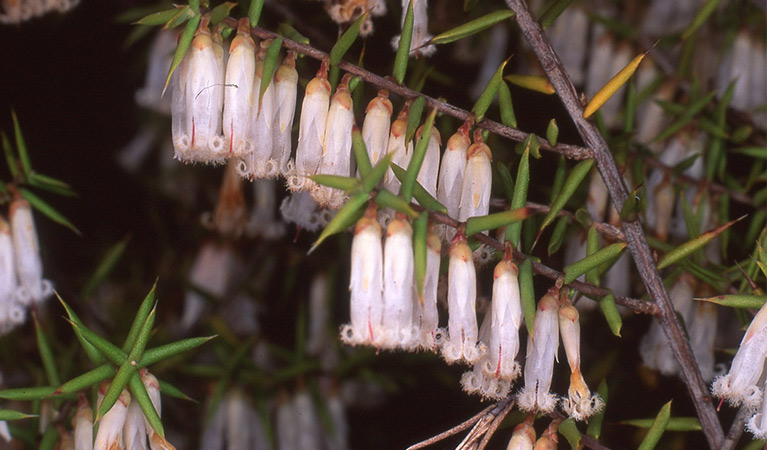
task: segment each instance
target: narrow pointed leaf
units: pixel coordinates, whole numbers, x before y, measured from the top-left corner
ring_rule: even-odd
[[[197,17],[201,17],[196,13],[187,5],[178,10],[177,14],[173,15],[165,24],[162,29],[172,29],[177,27],[196,16]]]
[[[621,337],[622,318],[618,309],[617,308],[613,294],[611,293],[599,300],[599,306],[612,333],[617,337]]]
[[[60,394],[75,393],[79,391],[95,385],[115,375],[116,371],[113,365],[107,363],[102,365],[68,381],[63,384],[56,389],[55,394]]]
[[[646,197],[643,185],[634,189],[627,197],[621,209],[619,216],[622,221],[631,222],[636,220],[644,212],[646,205]]]
[[[162,380],[158,380],[162,394],[172,397],[193,402],[195,403],[199,403],[198,401],[190,397],[185,394],[179,389],[171,384],[167,382]]]
[[[546,135],[547,140],[551,146],[556,146],[558,141],[558,137],[559,129],[556,119],[551,119],[548,125]]]
[[[478,33],[498,23],[511,18],[514,14],[511,10],[506,9],[499,10],[478,18],[440,34],[431,39],[430,43],[437,44],[443,44],[453,42]]]
[[[251,0],[251,2],[248,11],[248,17],[251,27],[257,27],[264,4],[264,0]]]
[[[529,335],[533,336],[533,331],[536,306],[535,295],[533,282],[532,261],[527,257],[519,266],[519,276],[520,294],[522,306],[524,313],[527,330]]]
[[[153,405],[144,385],[138,373],[134,370],[129,382],[130,390],[133,396],[133,401],[137,401],[147,421],[157,434],[164,438],[165,437],[164,430],[160,417]]]
[[[128,358],[134,364],[141,360],[144,351],[148,342],[154,323],[156,315],[156,308],[152,308],[152,309],[141,328],[136,340],[130,350]]]
[[[227,18],[233,7],[237,6],[237,3],[228,1],[217,6],[211,10],[210,15],[210,21],[211,25],[216,25],[223,21],[223,20]]]
[[[572,196],[588,173],[594,163],[593,159],[582,161],[575,166],[566,180],[562,189],[553,202],[551,208],[545,217],[539,231],[538,236],[542,233],[544,229],[550,225]]]
[[[89,359],[93,364],[98,365],[106,361],[106,359],[99,350],[94,347],[89,341],[84,338],[78,327],[73,327],[77,338],[81,345],[84,349]],[[70,322],[85,327],[80,319],[63,299],[57,293],[55,294],[67,313]]]
[[[337,65],[352,45],[358,36],[361,23],[368,17],[368,13],[364,13],[357,18],[347,29],[341,36],[331,50],[330,55],[330,61],[331,65]]]
[[[94,422],[98,421],[102,417],[111,409],[118,400],[122,392],[128,384],[132,375],[138,375],[136,369],[129,361],[125,361],[120,367],[112,380],[110,385],[107,390],[99,407]]]
[[[505,81],[501,80],[499,84],[498,98],[501,120],[502,123],[507,126],[513,128],[517,128],[517,121],[516,119],[510,90]]]
[[[272,82],[273,76],[276,69],[280,50],[283,42],[282,38],[278,37],[272,41],[267,49],[265,54],[261,78],[259,96],[259,111],[260,113],[264,93]]]
[[[566,158],[562,154],[558,159],[557,165],[554,176],[554,179],[552,183],[551,198],[552,204],[556,198],[562,190],[567,172],[567,162]]]
[[[197,13],[200,13],[200,0],[189,0],[189,5],[192,10]]]
[[[467,219],[466,223],[465,234],[467,237],[486,230],[491,230],[509,225],[509,224],[521,221],[535,213],[530,209],[525,207],[482,216],[471,217]]]
[[[605,405],[599,412],[590,418],[587,429],[587,434],[597,440],[600,438],[606,409],[607,409],[609,393],[607,382],[603,379],[600,383],[597,389],[597,392],[602,399]]]
[[[554,87],[546,77],[534,75],[520,75],[514,74],[505,76],[504,79],[513,84],[523,88],[549,95],[556,93]]]
[[[502,80],[503,75],[503,71],[509,59],[506,59],[498,68],[488,83],[472,109],[477,122],[480,122],[484,117],[487,110],[495,98]]]
[[[16,161],[14,152],[10,142],[5,132],[1,132],[0,136],[2,140],[2,145],[7,165],[13,179],[19,179],[19,173]]]
[[[153,13],[144,17],[133,23],[138,25],[157,26],[165,24],[175,16],[179,13],[179,8],[174,7],[174,8],[169,9]]]
[[[308,45],[310,44],[310,39],[306,37],[299,32],[293,27],[289,24],[285,23],[281,23],[278,27],[278,33],[293,41],[301,44]]]
[[[127,237],[111,247],[110,247],[83,288],[82,297],[87,299],[91,297],[95,291],[106,279],[120,260],[131,237]]]
[[[587,233],[586,246],[586,255],[590,256],[599,251],[600,241],[599,233],[594,226],[590,226]],[[585,278],[587,282],[596,286],[600,286],[600,278],[598,269],[594,268],[585,272]]]
[[[565,438],[572,449],[577,449],[581,448],[581,434],[577,427],[575,422],[573,418],[569,418],[560,423],[558,430],[558,433],[565,437]]]
[[[352,146],[356,163],[361,176],[364,178],[372,171],[372,164],[368,155],[366,145],[362,136],[359,128],[355,125],[353,129],[352,138]]]
[[[592,115],[612,97],[630,78],[634,73],[643,59],[650,50],[637,56],[615,75],[600,89],[596,93],[589,102],[584,110],[583,117],[588,118]]]
[[[708,105],[713,99],[717,92],[716,90],[713,90],[701,98],[692,102],[684,111],[676,121],[675,121],[655,137],[654,141],[658,142],[666,139],[690,123],[694,117]]]
[[[683,432],[696,431],[701,431],[702,429],[700,422],[696,417],[674,417],[669,419],[666,428],[669,431],[679,431]],[[652,418],[648,418],[646,419],[639,419],[625,420],[620,422],[621,424],[633,426],[640,428],[649,428],[654,424],[656,419]]]
[[[434,211],[447,214],[447,208],[435,199],[417,180],[414,186],[413,196],[421,206],[430,211]],[[405,177],[406,171],[395,164],[390,165],[395,175],[401,182]]]
[[[156,282],[155,282],[148,294],[144,298],[139,308],[123,345],[122,350],[127,353],[132,349],[146,321],[153,309],[155,302],[156,286]]]
[[[542,29],[547,29],[567,8],[574,0],[557,0],[553,2],[541,16],[539,20]]]
[[[420,123],[425,103],[425,99],[423,96],[419,96],[411,102],[409,109],[408,120],[406,131],[406,143],[412,140]]]
[[[417,142],[407,169],[406,175],[401,184],[400,194],[408,204],[412,198],[415,183],[427,151],[428,144],[432,134],[432,129],[437,110],[433,108],[426,120],[422,129],[421,135]]]
[[[516,209],[526,206],[528,190],[530,178],[529,167],[529,152],[527,149],[522,155],[518,167],[516,181],[514,188],[514,194],[510,206],[511,209]],[[511,242],[514,247],[518,247],[520,242],[522,223],[518,222],[507,226],[506,230],[505,239]]]
[[[379,206],[391,208],[406,215],[411,218],[415,218],[418,214],[411,207],[409,203],[385,189],[378,190],[375,201]]]
[[[419,303],[423,304],[423,291],[426,272],[427,248],[428,212],[422,212],[413,220],[413,238],[414,260],[414,271],[416,280],[417,296]]]
[[[38,417],[38,415],[30,415],[22,412],[6,409],[0,409],[0,421],[10,421],[24,419],[29,418]]]
[[[721,295],[705,298],[696,298],[695,300],[710,302],[723,306],[735,308],[760,309],[764,305],[767,300],[766,296],[760,295],[734,294],[730,294],[726,295]]]
[[[310,249],[308,253],[312,253],[322,242],[330,236],[346,229],[354,224],[357,214],[364,206],[368,199],[368,194],[364,192],[355,192],[350,198],[344,206],[342,207],[325,228]]]
[[[54,355],[47,338],[41,328],[36,315],[33,315],[37,345],[46,375],[46,377],[50,385],[55,386],[60,385],[60,380],[57,367],[55,361]]]
[[[649,429],[647,434],[639,446],[637,450],[650,450],[654,449],[667,427],[670,417],[670,413],[671,401],[662,407]]]
[[[686,40],[701,27],[716,9],[721,0],[707,0],[705,4],[701,7],[690,25],[681,36],[682,40]]]
[[[385,175],[387,170],[391,165],[391,161],[394,155],[390,153],[384,156],[368,174],[363,177],[362,182],[362,187],[365,192],[371,192]]]
[[[70,322],[74,328],[78,329],[84,338],[94,346],[104,356],[115,364],[120,365],[127,360],[127,354],[117,347],[87,328],[74,322]]]
[[[170,81],[172,75],[183,59],[190,46],[200,22],[200,16],[196,14],[189,19],[179,39],[178,45],[174,53],[173,57],[163,90],[162,95],[164,95]]]
[[[156,363],[171,357],[198,347],[215,338],[218,335],[190,338],[156,347],[145,351],[140,361],[138,362],[137,367],[142,368]]]
[[[24,188],[19,188],[18,190],[22,197],[29,202],[30,205],[47,217],[55,222],[68,228],[78,235],[82,233],[64,216],[50,205],[35,194]]]
[[[31,163],[26,145],[16,113],[12,110],[12,118],[14,126],[15,141],[16,147],[24,174],[24,175],[27,180],[32,172]]]
[[[70,196],[76,196],[76,194],[67,183],[45,175],[36,172],[32,172],[27,180],[30,185],[36,187],[50,191],[59,195]]]
[[[44,387],[31,387],[15,388],[0,390],[0,398],[9,400],[20,401],[24,401],[39,400],[50,396],[55,392],[56,388],[51,386],[46,386]]]
[[[658,270],[665,268],[686,257],[704,246],[728,228],[745,217],[744,217],[728,222],[678,246],[664,255],[659,261],[657,266]]]
[[[398,48],[396,52],[393,70],[393,76],[397,83],[401,85],[403,83],[406,73],[412,39],[413,28],[414,24],[413,0],[410,0],[408,4],[407,10],[401,34]]]
[[[551,237],[548,245],[547,252],[549,256],[557,252],[563,243],[570,220],[568,216],[562,216],[557,222],[555,226]]]
[[[309,176],[312,180],[319,184],[347,192],[360,187],[360,181],[356,178],[337,175],[320,174]]]
[[[514,184],[509,170],[506,165],[500,162],[496,162],[494,165],[498,174],[498,178],[502,187],[503,193],[510,204],[513,198]]]
[[[593,254],[571,264],[565,266],[564,270],[565,276],[564,280],[565,284],[569,284],[583,274],[590,270],[597,268],[602,264],[618,257],[625,249],[627,243],[616,243],[602,249]]]
[[[51,422],[47,427],[40,440],[40,445],[36,448],[39,450],[53,450],[60,438],[59,433],[54,425]]]

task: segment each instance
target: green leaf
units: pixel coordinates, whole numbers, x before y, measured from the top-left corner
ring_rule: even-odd
[[[483,216],[477,216],[468,218],[466,222],[465,235],[468,237],[486,230],[491,230],[503,227],[508,225],[525,219],[535,213],[530,209],[525,207],[491,214]]]
[[[144,17],[133,23],[137,25],[153,26],[157,26],[165,24],[175,16],[176,16],[180,9],[174,6],[173,8],[153,13]]]
[[[55,222],[68,228],[78,235],[82,233],[65,217],[42,199],[25,188],[19,188],[18,190],[22,197],[29,202],[30,205]]]
[[[137,367],[141,368],[149,366],[166,359],[198,347],[215,338],[218,335],[190,338],[156,347],[145,351],[140,361],[138,362]]]
[[[191,9],[197,13],[200,13],[200,0],[189,0],[189,5]]]
[[[654,140],[656,142],[662,141],[674,134],[691,122],[695,115],[697,115],[705,106],[709,104],[716,94],[717,90],[714,90],[703,97],[690,103],[678,119],[661,132]]]
[[[745,155],[750,157],[762,159],[767,159],[767,147],[741,147],[734,150],[732,152]]]
[[[617,308],[613,294],[610,293],[599,300],[599,305],[611,331],[616,337],[621,337],[622,319],[620,313]]]
[[[448,213],[447,208],[435,199],[421,184],[416,181],[414,188],[413,195],[421,206],[430,211],[436,211],[444,214]],[[390,167],[400,182],[405,178],[406,171],[402,168],[392,163]]]
[[[33,319],[35,326],[36,341],[46,375],[46,377],[50,385],[55,386],[60,385],[60,380],[53,352],[48,342],[47,338],[42,330],[35,314],[33,314]]]
[[[570,218],[566,216],[562,216],[557,222],[551,237],[549,243],[547,250],[549,256],[557,252],[563,243],[567,228],[570,222]]]
[[[643,184],[640,185],[631,192],[627,197],[621,209],[619,216],[622,221],[631,222],[636,220],[642,213],[645,209],[646,205],[646,198]]]
[[[767,300],[764,295],[731,294],[721,295],[705,298],[696,298],[695,300],[710,302],[723,306],[735,308],[760,309],[764,305]]]
[[[228,17],[233,7],[237,6],[238,3],[227,1],[212,9],[210,13],[210,21],[211,25],[216,25],[218,24]]]
[[[562,189],[553,202],[551,208],[544,218],[542,225],[540,227],[536,241],[548,225],[550,225],[577,189],[590,170],[594,163],[594,159],[589,159],[580,162],[575,166],[566,180]]]
[[[196,14],[189,6],[185,6],[178,10],[177,14],[170,18],[167,22],[163,27],[163,29],[172,29],[177,27],[196,16],[199,17],[199,14]]]
[[[401,184],[400,194],[408,204],[412,198],[415,183],[427,151],[428,144],[432,134],[432,130],[437,110],[432,109],[425,122],[422,129],[420,138],[419,138],[409,162],[406,175]]]
[[[511,18],[514,14],[510,9],[502,9],[478,18],[445,32],[441,33],[433,38],[426,44],[444,44],[456,41],[478,33],[498,23]]]
[[[162,93],[163,97],[172,75],[178,66],[179,66],[191,44],[200,22],[201,17],[196,14],[189,19],[179,39],[178,45],[175,51]]]
[[[423,304],[423,296],[424,282],[426,273],[427,251],[428,212],[422,212],[413,220],[413,239],[414,261],[414,269],[416,281],[417,297],[419,304]]]
[[[79,330],[83,337],[85,339],[93,345],[99,352],[116,365],[120,365],[127,360],[128,355],[119,348],[87,328],[74,322],[70,321],[71,325],[75,328]]]
[[[606,409],[608,401],[608,387],[605,379],[603,379],[600,383],[597,389],[598,395],[602,398],[605,405],[598,413],[591,417],[587,429],[587,434],[597,440],[600,438]]]
[[[156,316],[156,307],[153,307],[142,326],[133,346],[131,348],[128,358],[131,362],[135,363],[141,360],[152,330]]]
[[[542,29],[546,29],[569,7],[573,0],[557,0],[553,2],[541,16],[539,20]]]
[[[517,209],[525,206],[527,199],[528,190],[530,178],[529,167],[529,151],[527,148],[522,155],[519,163],[514,191],[514,195],[511,201],[510,208]],[[509,225],[506,229],[505,240],[510,241],[514,247],[518,247],[520,242],[522,223],[520,222]]]
[[[702,427],[697,417],[674,417],[669,419],[666,428],[669,431],[679,431],[683,432],[692,431],[701,431]],[[620,422],[621,424],[633,426],[640,428],[649,428],[654,424],[656,419],[652,418],[648,418],[646,419],[641,419],[625,420]]]
[[[715,11],[721,0],[707,0],[705,4],[701,7],[690,25],[681,36],[682,40],[686,40],[705,23],[714,11]]]
[[[158,380],[158,384],[160,385],[160,389],[163,394],[176,398],[189,401],[196,403],[200,403],[198,401],[184,394],[181,390],[174,386],[169,383],[162,380]]]
[[[4,131],[0,135],[2,139],[2,145],[7,165],[11,174],[12,178],[15,180],[19,178],[19,173],[13,149],[9,140]]]
[[[670,417],[671,400],[661,408],[661,409],[649,429],[647,434],[639,446],[637,450],[650,450],[654,449],[665,430],[668,424]]]
[[[589,256],[595,254],[598,250],[599,252],[600,240],[599,234],[595,227],[589,226],[586,243],[586,255]],[[589,270],[585,273],[585,278],[587,282],[596,286],[600,286],[600,277],[598,269],[596,267],[595,269]]]
[[[393,76],[397,83],[401,85],[403,83],[406,73],[412,39],[413,28],[414,24],[413,0],[409,0],[408,6],[403,26],[398,48],[396,52],[393,70]]]
[[[391,161],[394,155],[390,153],[385,155],[367,175],[362,178],[362,187],[365,192],[371,192],[385,175],[387,170],[391,165]]]
[[[420,123],[425,103],[425,99],[423,96],[419,96],[410,103],[409,108],[408,121],[407,123],[405,143],[410,142],[413,138]]]
[[[157,434],[164,438],[164,429],[159,415],[154,407],[143,383],[138,373],[134,370],[129,382],[130,391],[133,395],[133,401],[137,401],[147,421]]]
[[[517,121],[515,116],[511,94],[508,86],[505,81],[501,80],[499,84],[498,97],[499,106],[501,118],[501,122],[508,127],[515,128],[517,127]]]
[[[364,192],[355,192],[350,198],[344,206],[342,207],[325,228],[307,253],[310,254],[326,239],[330,236],[344,230],[353,225],[355,221],[358,211],[362,209],[365,204],[368,200],[368,194]]]
[[[532,336],[534,328],[534,321],[536,309],[536,302],[533,282],[532,263],[529,258],[523,261],[519,266],[519,279],[521,302],[524,313],[527,330],[529,335]]]
[[[15,401],[24,401],[39,400],[50,396],[55,392],[56,388],[51,386],[47,386],[43,387],[31,387],[15,388],[0,390],[0,398]]]
[[[564,184],[565,178],[567,171],[567,162],[566,158],[561,154],[558,159],[557,166],[555,172],[551,190],[551,201],[554,201],[561,191]]]
[[[29,418],[38,417],[38,415],[31,415],[17,411],[6,409],[0,409],[0,421],[10,421],[24,419]]]
[[[155,302],[156,286],[156,282],[145,297],[142,302],[132,323],[125,341],[122,347],[122,351],[128,353],[133,347],[142,331],[146,321],[152,312]]]
[[[356,189],[360,187],[360,181],[356,178],[348,177],[337,175],[318,174],[310,176],[312,180],[319,184],[333,188],[342,190],[346,192]]]
[[[411,218],[415,218],[418,214],[411,208],[410,204],[400,197],[397,196],[385,189],[381,189],[376,194],[375,201],[379,206],[391,208],[406,215]]]
[[[372,164],[369,157],[364,139],[363,139],[359,128],[355,124],[352,134],[352,147],[355,159],[360,175],[363,177],[367,176],[372,170]]]
[[[556,119],[551,119],[548,125],[546,135],[547,140],[552,147],[557,145],[559,129],[557,124]]]
[[[16,113],[12,109],[12,116],[14,127],[16,149],[18,153],[25,179],[28,179],[32,171],[31,163],[26,145]]]
[[[658,270],[665,268],[686,257],[707,244],[725,230],[746,216],[743,216],[738,219],[728,222],[678,246],[661,257],[657,265]]]
[[[472,109],[477,122],[482,121],[487,110],[495,98],[502,80],[503,75],[503,71],[509,59],[506,59],[498,68],[488,83]]]
[[[337,65],[352,45],[358,36],[361,23],[368,17],[368,13],[364,13],[357,18],[341,36],[331,50],[330,55],[330,61],[331,65]]]
[[[264,0],[251,0],[251,2],[248,11],[248,17],[251,27],[256,27],[258,24],[264,3]]]
[[[124,252],[130,239],[129,235],[108,249],[106,253],[97,266],[94,272],[86,283],[81,295],[83,299],[88,299],[93,295],[95,291],[106,279],[116,266]]]
[[[113,365],[108,363],[102,365],[83,374],[66,382],[57,388],[54,393],[56,395],[60,394],[75,393],[91,386],[95,386],[99,383],[114,376],[116,371]]]
[[[560,423],[558,430],[559,434],[565,437],[572,449],[581,449],[581,434],[577,427],[575,422],[573,418],[569,418]]]
[[[310,39],[306,37],[299,32],[293,27],[289,24],[285,23],[281,23],[278,27],[278,33],[295,42],[306,45],[310,45]]]
[[[50,191],[59,195],[70,196],[75,196],[76,194],[67,183],[56,179],[33,171],[27,181],[32,186]]]
[[[272,82],[273,76],[276,69],[280,51],[282,44],[282,38],[278,37],[271,42],[268,47],[265,54],[261,76],[261,80],[260,84],[258,110],[260,115],[263,96],[267,88]]]
[[[109,411],[119,399],[121,394],[128,384],[132,375],[138,375],[136,368],[130,363],[132,362],[126,360],[119,368],[107,390],[99,406],[94,422],[95,423]]]
[[[500,162],[496,162],[494,165],[498,175],[498,179],[500,182],[504,195],[508,201],[510,203],[513,198],[514,184],[509,170],[506,165]]]
[[[593,254],[571,264],[565,266],[564,271],[565,276],[564,283],[569,284],[583,274],[600,266],[604,263],[616,259],[625,249],[627,244],[622,242],[610,245],[600,250]]]
[[[38,446],[38,450],[53,450],[60,437],[58,431],[52,423],[47,426],[44,432],[40,441],[40,445]]]
[[[90,361],[96,365],[100,364],[106,361],[106,359],[99,350],[94,347],[89,341],[84,338],[78,327],[74,327],[74,330],[79,342],[84,349]],[[85,327],[80,319],[63,299],[55,292],[57,298],[64,308],[69,318],[70,322]]]
[[[548,95],[554,94],[555,90],[553,86],[547,78],[543,76],[533,75],[520,75],[514,74],[505,76],[504,79],[511,83],[520,87],[542,93]]]

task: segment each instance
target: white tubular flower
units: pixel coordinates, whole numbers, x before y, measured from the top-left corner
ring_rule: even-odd
[[[237,389],[230,391],[226,398],[225,410],[226,418],[226,434],[227,448],[232,450],[239,449],[248,449],[252,439],[253,427],[251,420],[253,418],[252,409],[241,391]]]
[[[316,174],[322,157],[323,145],[329,108],[331,86],[327,79],[328,63],[323,61],[316,77],[307,84],[305,95],[303,100],[299,126],[299,134],[295,164],[295,176],[288,178],[288,187],[293,191],[305,190],[309,188],[309,181],[306,177]]]
[[[669,174],[659,169],[655,169],[650,173],[646,183],[647,200],[646,219],[648,227],[654,230],[657,237],[662,240],[667,240],[676,197],[674,193]],[[659,157],[660,161],[669,167],[677,166],[687,155],[686,150],[688,145],[689,135],[685,133],[681,133],[674,136],[665,147]]]
[[[480,129],[474,132],[474,144],[468,149],[467,154],[468,159],[462,188],[458,219],[461,223],[471,217],[488,215],[492,178],[492,156],[490,148],[483,141]]]
[[[372,206],[361,219],[357,222],[351,250],[351,276],[349,289],[351,294],[350,312],[351,316],[351,324],[343,326],[341,330],[341,338],[345,343],[353,345],[378,345],[382,338],[380,333],[383,311],[383,249],[381,241],[381,228],[375,217],[375,210]]]
[[[758,413],[757,413],[747,422],[746,429],[753,434],[756,439],[767,439],[767,395],[763,395],[761,406]],[[767,388],[767,380],[763,388],[763,393]]]
[[[94,445],[94,450],[110,450],[123,448],[123,428],[131,401],[131,397],[127,390],[123,390],[114,406],[100,419],[99,426]],[[102,397],[108,388],[108,384],[102,383],[99,388],[99,404],[101,403]]]
[[[321,272],[313,277],[310,285],[309,304],[309,322],[307,339],[306,344],[307,354],[317,357],[320,357],[332,344],[329,340],[329,335],[327,331],[331,305],[328,290],[328,284],[326,275]]]
[[[437,302],[440,264],[441,242],[439,238],[434,231],[434,227],[430,226],[427,236],[427,248],[426,271],[424,281],[422,297],[414,296],[417,300],[414,312],[414,323],[418,331],[417,343],[418,347],[427,350],[436,350],[437,343],[436,338],[439,317],[438,316]]]
[[[156,33],[150,48],[144,86],[135,92],[135,97],[136,103],[141,106],[148,109],[154,110],[165,115],[169,115],[171,111],[170,104],[170,96],[163,97],[162,93],[169,70],[176,45],[176,33],[172,30],[162,30]]]
[[[311,397],[306,391],[300,391],[294,397],[293,402],[294,422],[291,424],[293,433],[297,433],[296,450],[321,450],[322,446],[321,425]]]
[[[224,95],[223,86],[225,79],[225,69],[223,65],[223,49],[218,39],[214,39],[208,28],[208,21],[203,19],[186,56],[188,67],[179,74],[179,88],[183,90],[183,104],[174,108],[173,115],[176,116],[176,110],[180,107],[183,112],[184,127],[176,127],[173,139],[177,159],[186,162],[209,162],[218,163],[223,161],[226,155],[224,141],[220,136]]]
[[[348,88],[348,84],[352,77],[352,74],[345,74],[335,93],[332,97],[327,118],[322,154],[318,173],[331,175],[350,176],[351,172],[351,160],[352,130],[354,123],[353,103]],[[337,209],[341,207],[346,196],[341,190],[321,186],[311,194],[321,206],[328,206],[333,209]]]
[[[477,290],[475,269],[471,251],[462,233],[458,233],[452,241],[449,256],[448,283],[448,310],[449,314],[447,336],[442,347],[442,356],[450,364],[457,362],[476,363],[483,354],[483,349],[478,343],[478,329],[476,313],[476,300]]]
[[[189,275],[188,283],[217,299],[225,293],[229,283],[232,270],[235,265],[235,257],[231,247],[213,242],[205,242],[197,255]],[[184,310],[180,321],[182,330],[188,330],[197,323],[203,312],[207,303],[200,293],[191,289],[185,294]]]
[[[248,18],[242,18],[239,23],[236,37],[232,41],[230,48],[225,78],[225,96],[223,116],[223,133],[225,137],[227,146],[227,157],[242,157],[252,151],[253,142],[249,139],[251,120],[251,113],[255,72],[255,44],[250,35],[250,28]]]
[[[467,162],[467,151],[470,145],[470,141],[468,133],[469,129],[468,122],[458,129],[458,131],[449,138],[447,142],[445,152],[442,158],[439,175],[437,194],[437,200],[444,205],[447,209],[449,216],[454,218],[458,217]]]
[[[426,191],[434,197],[436,197],[438,176],[440,165],[440,157],[441,137],[439,132],[436,127],[432,127],[431,134],[424,159],[417,176],[417,180]],[[423,129],[423,125],[416,131],[416,139],[420,138]]]
[[[712,392],[714,396],[728,401],[734,407],[741,405],[754,411],[759,404],[763,394],[757,384],[763,372],[765,364],[765,355],[767,355],[767,303],[759,311],[750,324],[742,340],[731,365],[730,371],[726,375],[718,377],[712,385]]]
[[[276,121],[277,110],[275,92],[273,80],[263,80],[262,75],[266,51],[272,41],[266,40],[260,43],[255,65],[255,76],[253,84],[253,95],[250,116],[249,140],[253,143],[251,151],[242,158],[238,167],[239,174],[251,180],[275,177],[278,172],[277,163],[270,160],[274,143],[273,126]],[[266,83],[267,87],[259,103],[259,96],[262,83]]]
[[[342,402],[338,392],[334,392],[324,398],[325,402],[325,406],[328,412],[333,427],[332,432],[325,432],[325,438],[326,448],[329,450],[349,450],[349,427],[345,407]]]
[[[224,435],[226,426],[226,413],[225,406],[227,399],[225,396],[219,403],[213,415],[205,421],[201,435],[199,449],[202,450],[224,450],[224,445],[225,439]]]
[[[305,230],[309,232],[315,232],[322,226],[324,221],[320,210],[317,204],[311,196],[309,192],[296,192],[284,198],[279,208],[284,222],[291,223],[295,223],[300,230]]]
[[[500,400],[507,397],[511,389],[511,382],[508,380],[498,379],[485,373],[480,362],[474,365],[472,370],[465,372],[461,378],[461,384],[463,388],[467,393],[480,395],[483,399]]]
[[[283,394],[277,404],[276,423],[276,436],[277,450],[303,450],[299,446],[299,430],[297,422],[298,414],[292,401]]]
[[[584,421],[601,410],[604,404],[600,397],[596,393],[592,395],[583,378],[580,367],[580,330],[578,310],[568,301],[559,311],[559,321],[560,333],[571,371],[570,384],[568,391],[568,397],[562,399],[562,407],[568,415],[577,421]]]
[[[274,77],[275,94],[277,105],[277,126],[273,128],[274,140],[271,158],[277,162],[280,175],[288,176],[288,163],[290,159],[292,148],[292,128],[296,106],[298,76],[295,66],[295,53],[289,50],[287,55],[276,71]]]
[[[89,403],[83,394],[78,394],[78,409],[74,417],[73,421],[75,444],[75,450],[93,450],[93,414]]]
[[[142,383],[145,387],[152,404],[157,412],[158,416],[162,417],[162,410],[160,388],[159,383],[155,376],[151,374],[148,370],[144,369],[140,371]],[[149,439],[151,450],[174,450],[173,446],[170,444],[157,433],[146,418],[144,418],[146,432]]]
[[[391,116],[393,112],[393,107],[389,97],[388,91],[381,89],[373,100],[371,100],[366,109],[366,113],[361,132],[372,165],[377,164],[386,152],[389,137],[391,121]]]
[[[533,414],[526,416],[525,420],[514,428],[512,436],[506,450],[533,450],[533,447],[536,440],[535,430],[533,425],[536,415]]]
[[[0,215],[0,334],[13,327],[13,322],[7,313],[10,311],[11,306],[15,305],[14,298],[18,285],[15,264],[13,240],[11,236],[10,224]]]
[[[416,331],[413,326],[414,287],[414,262],[412,236],[412,228],[408,221],[398,215],[387,226],[384,248],[383,293],[382,338],[380,344],[382,348],[398,348],[406,350],[412,349],[415,343]]]
[[[556,288],[551,288],[547,294],[542,297],[538,304],[535,319],[533,336],[528,336],[527,351],[524,370],[525,386],[518,395],[518,403],[521,409],[526,412],[550,413],[556,405],[556,397],[549,392],[553,373],[554,362],[557,354],[559,343],[558,311],[557,292]]]
[[[44,280],[42,262],[39,249],[39,243],[31,207],[26,200],[18,198],[11,203],[10,210],[11,232],[12,232],[16,272],[19,281],[19,285],[16,291],[16,298],[18,302],[25,306],[38,303],[49,297],[53,293],[53,288],[49,280]]]
[[[260,236],[268,240],[274,240],[282,237],[285,231],[285,226],[280,220],[276,218],[276,198],[278,186],[276,180],[267,180],[264,179],[253,182],[253,192],[254,204],[248,221],[246,230],[249,237]]]
[[[124,446],[125,450],[148,450],[147,441],[147,432],[144,415],[137,401],[132,401],[129,407],[123,428]]]
[[[516,361],[516,357],[519,350],[519,328],[522,322],[522,312],[518,279],[518,270],[516,266],[510,259],[505,258],[495,266],[494,275],[490,328],[489,335],[488,349],[482,368],[486,375],[493,377],[497,379],[512,381],[520,374],[520,366]]]
[[[716,304],[705,302],[696,302],[693,306],[692,319],[688,327],[688,331],[690,338],[690,343],[702,377],[705,382],[711,381],[715,375],[714,343],[716,336],[718,309]]]
[[[412,141],[405,143],[406,138],[407,124],[409,113],[409,103],[406,103],[396,119],[392,124],[386,151],[387,154],[393,154],[392,159],[392,163],[406,169],[412,155],[413,149]],[[384,179],[383,187],[391,192],[395,194],[399,193],[401,184],[390,167],[386,173]]]

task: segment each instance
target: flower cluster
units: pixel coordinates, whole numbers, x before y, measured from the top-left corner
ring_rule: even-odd
[[[26,200],[18,198],[12,201],[10,208],[10,224],[0,216],[0,334],[6,333],[16,326],[24,322],[26,315],[26,309],[37,305],[50,296],[54,292],[51,282],[43,278],[43,269],[40,255],[38,238],[31,208]]]
[[[63,13],[78,5],[80,0],[1,0],[0,5],[2,8],[2,13],[0,13],[0,23],[5,24],[19,24],[33,18],[40,17],[52,11],[57,11]]]

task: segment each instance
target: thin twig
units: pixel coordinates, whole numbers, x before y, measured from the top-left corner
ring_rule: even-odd
[[[494,408],[497,406],[495,405],[491,405],[486,408],[474,416],[458,425],[432,437],[408,447],[406,450],[417,450],[428,446],[454,435],[472,426]]]
[[[502,409],[492,422],[489,427],[482,439],[477,447],[477,450],[484,450],[500,425],[504,419],[514,407],[514,401],[510,401],[506,407]]]
[[[689,343],[682,330],[667,291],[657,270],[641,224],[637,221],[621,223],[627,242],[641,277],[650,296],[660,309],[661,314],[656,316],[668,339],[672,350],[682,370],[683,379],[687,386],[701,422],[703,430],[709,445],[712,449],[720,448],[725,437]],[[544,34],[540,26],[531,15],[523,0],[505,0],[515,14],[516,20],[528,42],[576,126],[587,147],[591,149],[599,172],[609,192],[614,206],[619,211],[628,195],[628,191],[606,143],[595,126],[583,117],[583,107],[572,82]]]

